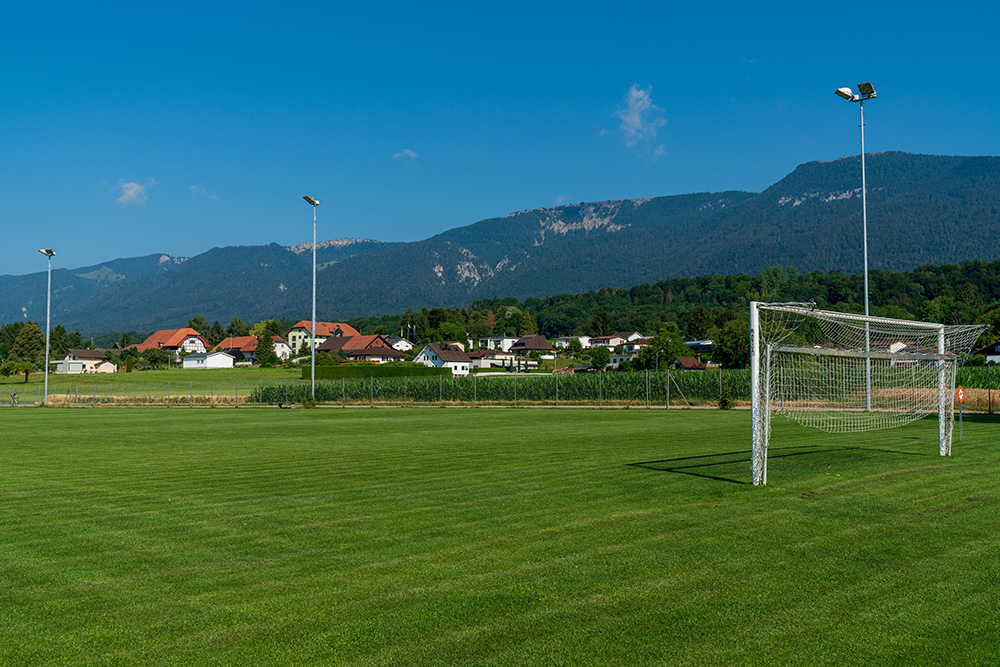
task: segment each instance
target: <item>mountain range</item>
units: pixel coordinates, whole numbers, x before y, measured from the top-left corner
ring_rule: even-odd
[[[388,243],[365,239],[343,239],[317,244],[319,318],[336,320],[436,306],[455,307],[493,296],[527,297],[580,292],[607,286],[627,286],[676,277],[715,274],[757,273],[771,265],[795,266],[799,272],[814,270],[859,273],[862,268],[861,158],[855,156],[832,161],[806,163],[761,193],[731,191],[584,203],[520,211],[450,230],[419,242]],[[311,307],[311,243],[290,247],[271,245],[216,248],[187,259],[158,254],[114,260],[87,267],[53,270],[52,322],[86,333],[178,327],[194,314],[225,323],[239,315],[245,320],[307,317]],[[867,155],[869,268],[907,270],[923,264],[946,264],[976,258],[990,261],[1000,257],[1000,157],[929,156],[893,152]],[[45,272],[20,276],[0,275],[0,322],[45,319]]]

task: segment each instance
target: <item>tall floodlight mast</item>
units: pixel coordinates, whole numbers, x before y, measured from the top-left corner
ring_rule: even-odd
[[[863,105],[865,101],[876,98],[876,93],[870,81],[858,84],[858,94],[854,93],[850,87],[842,87],[836,90],[835,94],[848,101],[859,103],[860,115],[861,141],[862,189],[863,215],[863,243],[864,265],[864,313],[866,317],[870,316],[869,307],[868,249],[867,240],[867,221],[864,128],[864,122]],[[871,411],[871,366],[870,359],[866,366],[866,409]],[[870,352],[871,348],[869,326],[866,322],[866,352]]]
[[[47,257],[48,263],[47,303],[46,316],[46,345],[45,349],[44,384],[44,388],[43,405],[47,405],[50,346],[50,335],[51,331],[50,320],[51,288],[51,259],[55,254],[53,250],[49,248],[39,249],[39,252]]]
[[[316,345],[315,341],[316,335],[316,208],[320,202],[312,197],[307,195],[302,198],[313,207],[313,229],[312,252],[312,324],[310,344],[311,352],[311,393],[312,401],[315,402],[315,357]]]

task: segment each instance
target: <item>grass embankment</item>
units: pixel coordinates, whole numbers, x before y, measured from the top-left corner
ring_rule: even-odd
[[[0,487],[0,661],[4,664],[317,664],[482,665],[986,664],[996,660],[1000,621],[995,597],[1000,565],[996,486],[1000,422],[986,417],[969,418],[951,459],[938,458],[934,420],[871,436],[830,436],[775,419],[767,489],[749,486],[748,413],[684,411],[428,410],[0,410],[4,441]]]

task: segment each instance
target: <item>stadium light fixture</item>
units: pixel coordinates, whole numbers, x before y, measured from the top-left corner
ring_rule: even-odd
[[[866,317],[870,315],[869,310],[868,248],[867,243],[866,171],[865,166],[864,125],[863,105],[865,101],[876,98],[876,94],[873,84],[869,81],[858,84],[859,93],[855,95],[850,87],[843,87],[836,90],[835,94],[849,101],[859,103],[860,113],[861,144],[862,186],[863,220],[864,287],[864,312]],[[870,358],[866,365],[866,405],[869,412],[871,408],[871,377]],[[870,337],[868,333],[868,326],[866,322],[866,351],[870,351]]]
[[[51,332],[50,319],[51,289],[51,259],[56,253],[50,248],[39,249],[39,252],[47,257],[47,261],[48,267],[47,272],[48,276],[47,287],[46,329],[45,361],[44,371],[44,386],[43,405],[47,406],[48,390],[49,359],[50,353],[50,336]]]
[[[320,202],[312,197],[307,195],[302,198],[312,206],[313,212],[312,267],[312,326],[310,334],[311,362],[311,393],[312,401],[315,402],[315,354],[316,346],[315,342],[316,336],[316,208]]]

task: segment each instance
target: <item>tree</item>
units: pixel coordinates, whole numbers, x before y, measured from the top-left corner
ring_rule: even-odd
[[[713,317],[707,309],[701,305],[697,305],[694,310],[688,324],[685,334],[689,340],[702,340],[706,338],[714,323]]]
[[[255,362],[262,367],[269,367],[275,365],[279,361],[274,349],[272,337],[269,333],[258,336],[258,344],[255,353]]]
[[[211,327],[206,338],[207,342],[209,343],[209,347],[214,347],[223,341],[226,337],[226,333],[221,326],[218,320],[216,320]]]
[[[602,310],[595,313],[590,319],[587,326],[588,330],[591,335],[596,337],[607,336],[614,333],[610,315],[606,311]]]
[[[167,351],[157,348],[149,348],[138,355],[145,360],[153,369],[165,367],[169,365],[171,360],[171,356]]]
[[[30,371],[38,368],[44,363],[45,347],[45,338],[39,326],[33,322],[28,322],[19,333],[10,352],[10,356],[13,360],[21,362],[21,368],[19,372],[23,372],[25,376],[25,382],[27,382]]]
[[[742,319],[734,319],[725,323],[721,329],[719,339],[713,343],[713,360],[721,363],[723,368],[730,369],[746,368],[750,365],[751,338],[749,322]]]
[[[488,309],[485,316],[483,321],[487,331],[491,337],[497,325],[497,318],[495,314],[492,309]]]
[[[675,322],[666,322],[646,346],[640,350],[634,361],[635,370],[644,369],[654,369],[658,366],[663,367],[670,363],[674,358],[682,356],[690,356],[690,349],[685,345]]]
[[[528,310],[524,310],[519,327],[519,335],[523,337],[537,333],[537,328],[534,320]]]
[[[201,335],[207,339],[210,327],[202,315],[196,315],[189,319],[188,326],[196,331]]]
[[[240,337],[250,335],[250,331],[249,326],[244,323],[240,316],[236,316],[230,323],[226,330],[227,335],[233,337]]]
[[[593,348],[590,353],[591,367],[602,371],[606,368],[610,361],[610,352],[604,345],[600,345]]]

